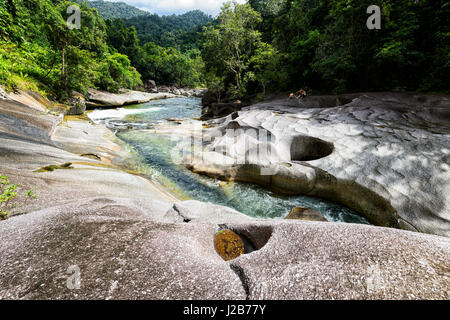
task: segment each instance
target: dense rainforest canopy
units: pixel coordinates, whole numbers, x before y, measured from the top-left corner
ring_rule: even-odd
[[[59,100],[65,100],[74,90],[85,94],[88,87],[97,87],[108,90],[116,90],[121,87],[132,88],[141,83],[140,74],[132,67],[128,57],[109,47],[106,41],[107,35],[106,25],[96,10],[91,10],[85,2],[80,5],[82,20],[80,29],[69,29],[67,23],[68,16],[67,9],[73,2],[61,0],[30,0],[26,1],[10,0],[0,0],[0,80],[7,88],[36,89],[52,95]]]
[[[198,33],[202,31],[202,26],[212,22],[212,18],[201,11],[195,10],[181,15],[159,16],[155,14],[147,16],[140,16],[125,20],[126,26],[134,26],[137,32],[139,40],[143,43],[152,42],[163,47],[173,47],[183,52],[200,48],[200,38]]]
[[[97,8],[101,17],[106,20],[109,19],[114,19],[118,18],[123,19],[128,19],[140,16],[146,16],[150,15],[149,13],[127,4],[123,2],[112,2],[100,0],[94,1],[88,1],[88,5],[92,8]],[[83,0],[78,0],[79,3],[83,2]]]
[[[419,0],[375,1],[381,10],[381,30],[369,30],[366,25],[367,9],[374,1],[370,0],[251,0],[243,6],[232,2],[225,4],[219,16],[215,20],[198,10],[178,16],[143,15],[127,7],[127,11],[113,10],[118,3],[110,3],[97,9],[92,8],[97,2],[54,0],[0,0],[0,83],[8,89],[29,88],[42,91],[64,101],[74,90],[85,94],[90,86],[116,92],[120,87],[135,88],[151,78],[161,84],[173,84],[192,87],[206,85],[230,98],[260,96],[268,93],[303,88],[317,92],[336,92],[372,90],[415,90],[439,92],[449,92],[450,51],[449,2],[442,0]],[[81,7],[81,29],[69,29],[67,8],[76,2]],[[103,20],[102,15],[112,19]]]
[[[449,91],[450,53],[450,2],[442,0],[398,0],[394,1],[382,0],[249,0],[247,5],[227,4],[217,19],[217,24],[204,29],[203,56],[210,86],[223,90],[230,96],[252,95],[267,91],[295,90],[301,87],[313,89],[317,92],[331,92],[389,90]],[[366,24],[368,18],[367,7],[376,3],[381,9],[381,29],[369,30]]]

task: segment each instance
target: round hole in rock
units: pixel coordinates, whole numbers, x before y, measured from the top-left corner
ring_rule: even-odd
[[[320,159],[325,157],[331,154],[334,149],[334,145],[331,143],[317,138],[304,135],[299,135],[294,137],[293,137],[290,148],[291,161],[310,161]]]

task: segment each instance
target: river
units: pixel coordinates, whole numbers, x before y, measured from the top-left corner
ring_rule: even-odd
[[[322,213],[329,221],[368,224],[368,221],[350,209],[339,204],[324,200],[307,196],[280,196],[254,185],[240,182],[227,183],[193,173],[181,165],[172,162],[171,152],[176,143],[168,134],[157,134],[151,127],[159,124],[178,125],[173,121],[167,119],[195,119],[201,116],[201,100],[197,98],[173,98],[115,109],[95,110],[88,115],[96,123],[104,123],[111,129],[116,131],[116,136],[138,155],[139,161],[139,170],[157,181],[181,199],[193,199],[231,207],[249,216],[260,218],[282,218],[295,206],[312,208]]]

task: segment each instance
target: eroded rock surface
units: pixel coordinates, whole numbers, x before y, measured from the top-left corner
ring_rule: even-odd
[[[237,117],[228,116],[211,122],[215,128],[205,130],[213,139],[199,159],[187,164],[193,171],[217,177],[253,182],[288,194],[307,194],[333,200],[353,208],[374,224],[401,228],[446,236],[450,236],[450,123],[450,99],[445,97],[408,94],[381,93],[377,94],[362,94],[343,97],[310,97],[301,101],[285,99],[265,102],[244,108]],[[230,123],[239,123],[232,137],[225,135]],[[323,101],[330,103],[321,107]]]
[[[288,214],[285,218],[286,219],[296,220],[313,221],[318,221],[327,222],[328,220],[319,212],[310,208],[294,207]]]
[[[121,148],[112,141],[106,143],[104,127],[77,120],[64,122],[55,130],[55,126],[61,119],[42,114],[16,102],[0,101],[0,172],[9,176],[11,181],[35,190],[40,198],[34,202],[18,203],[18,213],[0,224],[0,299],[331,299],[450,299],[450,239],[414,232],[353,224],[254,219],[226,207],[194,201],[179,202],[160,190],[148,180],[122,171],[110,165]],[[214,249],[214,238],[220,228],[232,230],[249,241],[253,249],[229,262],[223,260]],[[70,163],[73,168],[48,172],[32,172],[45,165]],[[82,157],[78,154],[96,154],[103,161]],[[75,277],[79,270],[79,290]]]
[[[171,204],[154,200],[102,197],[82,199],[9,219],[0,224],[0,298],[5,299],[18,298],[27,299],[238,299],[449,299],[450,240],[446,238],[399,230],[352,224],[241,219],[241,214],[227,208],[193,201],[179,203],[179,212],[184,216],[196,211],[197,219],[175,222],[167,218],[167,212],[171,210]],[[225,224],[228,228],[246,236],[257,250],[227,262],[219,256],[213,246],[218,224]],[[79,290],[67,288],[67,280],[73,273],[74,267],[79,268],[81,281]],[[214,224],[208,215],[211,210],[225,214],[215,216]],[[231,214],[235,216],[234,222],[229,222]]]

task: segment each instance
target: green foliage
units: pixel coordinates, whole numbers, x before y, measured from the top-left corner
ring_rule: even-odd
[[[39,194],[38,196],[33,189],[28,190],[25,194],[25,197],[31,199],[35,199],[39,198]]]
[[[252,92],[252,84],[257,83],[262,87],[264,94],[268,84],[275,78],[279,57],[278,52],[269,44],[262,42],[261,33],[254,27],[262,21],[260,14],[251,8],[249,4],[241,5],[231,1],[224,4],[216,25],[205,27],[203,33],[203,56],[208,74],[216,74],[207,78],[211,81],[208,86],[223,87],[229,98],[239,98]],[[217,84],[218,79],[223,79],[224,83],[220,85]]]
[[[195,87],[201,85],[201,71],[203,68],[203,63],[199,55],[199,52],[190,52],[190,56],[183,54],[174,48],[164,48],[152,43],[147,43],[143,48],[142,60],[139,64],[139,69],[144,79],[153,79],[159,83],[172,84],[180,86]]]
[[[0,220],[4,220],[8,218],[11,213],[9,210],[15,205],[11,203],[18,197],[18,190],[20,186],[10,183],[9,178],[0,174]],[[24,197],[28,199],[36,199],[39,197],[32,188],[31,190],[25,191]]]
[[[177,16],[160,16],[148,14],[123,4],[98,1],[92,2],[79,1],[82,15],[81,29],[68,29],[66,8],[76,2],[64,0],[0,0],[0,82],[7,90],[26,89],[39,90],[65,100],[75,91],[86,93],[91,86],[115,92],[121,87],[134,88],[142,84],[141,80],[155,80],[159,84],[171,84],[193,87],[205,84],[218,91],[219,97],[238,98],[264,94],[268,91],[295,90],[301,87],[331,92],[404,89],[443,92],[449,92],[448,75],[450,71],[450,4],[444,0],[396,1],[380,0],[376,3],[382,10],[382,30],[367,30],[367,6],[375,4],[370,0],[249,0],[247,4],[226,3],[216,20],[198,10]],[[126,20],[109,20],[105,23],[99,14],[112,18],[131,18]]]
[[[108,2],[100,0],[101,1],[89,1],[88,3],[91,8],[96,8],[103,19],[107,20],[108,19],[127,19],[140,16],[148,16],[149,14],[148,12],[144,11],[122,2]]]
[[[275,53],[272,63],[262,62],[273,53],[269,47],[264,55],[257,49],[241,54],[241,71],[245,73],[242,93],[248,96],[255,92],[254,83],[259,83],[259,90],[264,91],[265,86],[261,79],[270,79],[269,91],[296,90],[301,87],[331,92],[404,89],[449,92],[450,25],[447,20],[450,15],[450,6],[448,1],[440,0],[432,1],[422,0],[418,1],[404,0],[393,1],[381,0],[375,3],[369,0],[248,0],[253,10],[258,12],[262,19],[248,20],[235,26],[225,23],[221,17],[230,16],[230,5],[225,5],[217,21],[218,26],[209,27],[205,32],[204,49],[203,54],[208,72],[213,72],[216,76],[225,78],[225,86],[230,87],[230,79],[234,78],[236,71],[226,68],[224,63],[214,66],[214,57],[223,51],[228,55],[222,39],[229,32],[237,32],[242,25],[246,30],[239,33],[260,31],[260,41],[271,45]],[[380,6],[382,13],[382,30],[367,30],[366,21],[369,16],[366,12],[367,8],[374,4]],[[235,46],[238,36],[231,43],[230,50]],[[244,51],[245,45],[242,41],[238,46]],[[233,21],[239,21],[239,17],[233,16]]]
[[[135,68],[131,66],[129,58],[125,55],[115,53],[115,54],[108,56],[105,60],[101,62],[100,72],[103,76],[99,78],[97,85],[102,89],[113,92],[117,92],[121,88],[134,88],[139,85],[142,85],[141,76],[136,70]]]
[[[198,10],[194,10],[181,15],[159,16],[155,14],[152,15],[136,17],[125,21],[126,25],[135,27],[141,43],[144,44],[151,42],[163,47],[172,47],[182,52],[186,52],[190,50],[200,48],[200,38],[198,34],[203,26],[211,22],[213,18]]]
[[[10,0],[14,5],[14,12],[8,8],[5,1],[0,1],[0,10],[2,14],[0,21],[0,82],[9,90],[22,89],[40,90],[49,93],[63,101],[70,97],[74,90],[86,95],[88,88],[95,87],[116,91],[120,87],[133,88],[141,84],[140,75],[131,65],[127,57],[118,55],[107,45],[107,26],[96,10],[92,10],[85,1],[80,4],[82,24],[80,29],[69,29],[67,25],[67,8],[75,2],[60,0],[32,0],[24,2],[15,0]],[[128,48],[127,54],[131,55],[132,50]]]

